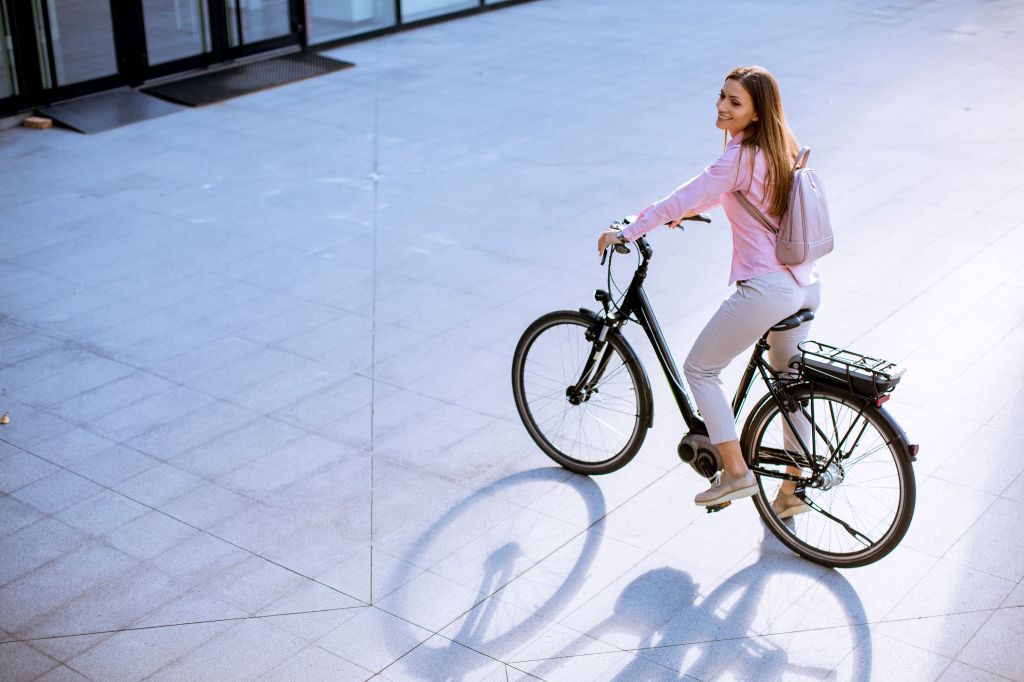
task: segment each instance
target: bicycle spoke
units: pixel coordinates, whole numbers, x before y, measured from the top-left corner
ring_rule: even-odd
[[[623,433],[609,424],[605,421],[585,411],[581,411],[581,415],[589,417],[612,432],[625,438],[628,435]]]
[[[899,455],[899,442],[886,429],[879,413],[867,402],[823,389],[815,389],[812,395],[798,396],[799,409],[791,431],[781,410],[773,403],[762,409],[752,468],[759,479],[758,507],[780,539],[801,554],[827,565],[861,565],[889,552],[905,531],[909,520],[909,510],[902,502],[909,486],[902,472],[907,470]],[[803,496],[810,510],[784,520],[772,519],[771,503],[792,466],[807,472],[807,464],[800,461],[802,454],[787,446],[792,434],[803,428],[812,435],[806,446],[815,448],[821,456],[812,475],[804,480]]]
[[[593,399],[586,404],[591,408],[601,409],[607,411],[632,417],[639,416],[634,412],[629,412],[622,410],[618,410],[596,403]]]

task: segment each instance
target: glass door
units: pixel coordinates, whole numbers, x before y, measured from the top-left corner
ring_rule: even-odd
[[[229,18],[234,17],[231,47],[235,47],[281,37],[291,33],[293,22],[290,0],[226,0]]]
[[[122,72],[118,46],[115,40],[114,20],[111,3],[76,0],[0,0],[0,115],[127,84]]]
[[[306,39],[302,20],[305,0],[133,0],[141,4],[141,14],[145,35],[144,64],[139,80],[145,80],[284,47],[304,45]]]
[[[36,0],[34,4],[38,22],[46,26],[43,40],[49,43],[48,56],[52,61],[48,70],[55,87],[69,85],[117,75],[118,67],[110,3],[103,2],[83,2],[71,0]]]
[[[6,0],[0,0],[0,102],[12,98],[18,94],[18,88],[16,79],[12,32],[6,4]]]
[[[306,0],[0,0],[0,116],[125,85],[138,86],[145,81],[269,51],[306,45],[304,14]]]
[[[146,45],[147,63],[152,66],[208,53],[212,48],[212,44],[207,4],[205,0],[142,0]]]
[[[312,42],[321,42],[394,26],[397,20],[396,11],[397,3],[393,0],[309,0],[310,38]]]
[[[411,22],[438,15],[471,8],[479,5],[479,0],[403,0],[401,4],[402,22]]]

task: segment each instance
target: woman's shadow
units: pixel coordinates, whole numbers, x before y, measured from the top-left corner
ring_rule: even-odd
[[[572,670],[574,656],[594,656],[591,646],[595,640],[610,639],[620,645],[608,654],[609,664],[601,679],[671,681],[696,678],[765,679],[838,679],[836,652],[845,644],[849,650],[842,674],[843,679],[869,680],[873,654],[864,609],[854,589],[837,571],[825,569],[790,555],[767,531],[760,559],[725,580],[709,594],[702,596],[699,585],[684,571],[669,567],[654,568],[633,579],[620,593],[612,614],[545,661],[511,662],[516,667],[542,678],[554,670]],[[807,628],[807,641],[801,642],[800,613],[808,601],[824,611],[830,622],[842,621],[822,634],[820,627]],[[799,654],[789,655],[785,645],[800,641]],[[634,654],[622,668],[622,650]],[[812,643],[832,640],[816,652]]]

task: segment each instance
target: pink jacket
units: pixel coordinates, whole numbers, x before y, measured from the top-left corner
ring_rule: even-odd
[[[779,262],[775,255],[776,238],[755,218],[746,211],[732,192],[739,189],[774,223],[778,224],[778,216],[769,215],[765,194],[766,164],[760,151],[755,152],[753,174],[751,170],[749,156],[750,148],[741,148],[742,133],[731,138],[722,156],[698,175],[677,188],[669,195],[644,209],[639,215],[637,221],[622,230],[627,240],[632,240],[666,223],[688,214],[702,212],[721,204],[732,228],[733,256],[729,283],[753,278],[772,272],[789,269],[798,283],[804,286],[814,283],[820,278],[814,261],[794,266],[787,266]]]

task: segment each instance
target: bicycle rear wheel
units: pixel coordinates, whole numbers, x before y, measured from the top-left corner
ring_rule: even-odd
[[[594,337],[590,332],[595,320],[575,311],[558,311],[541,317],[527,328],[519,342],[513,358],[512,377],[514,399],[519,413],[531,437],[546,454],[563,467],[579,474],[603,474],[619,469],[635,456],[645,437],[650,411],[649,388],[638,358],[618,332],[610,331],[601,357],[585,383],[590,388],[574,393],[588,359],[595,351]]]
[[[807,384],[790,390],[798,411],[788,413],[811,454],[803,452],[777,403],[768,395],[751,415],[744,428],[743,448],[760,488],[753,501],[762,519],[781,542],[804,558],[831,567],[857,567],[877,561],[892,551],[905,536],[913,515],[916,493],[913,469],[897,431],[879,408],[869,401],[831,389]],[[790,516],[772,506],[780,492],[784,473],[795,474],[798,469],[803,480],[795,492],[806,503],[803,511]],[[811,457],[822,471],[816,475],[811,471]]]

